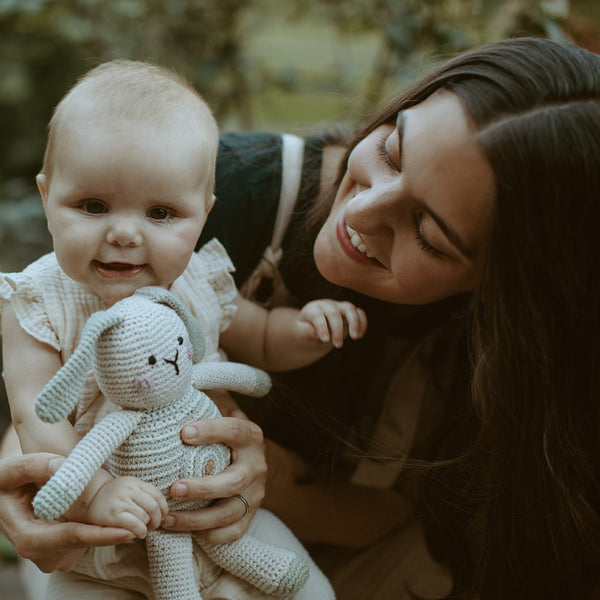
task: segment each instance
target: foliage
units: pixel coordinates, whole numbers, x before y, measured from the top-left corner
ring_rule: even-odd
[[[206,97],[218,118],[229,110],[243,110],[241,103],[247,93],[240,45],[244,35],[239,17],[247,8],[248,0],[117,0],[108,3],[98,0],[1,0],[0,5],[0,101],[1,118],[0,156],[4,157],[0,172],[5,176],[30,175],[37,167],[43,152],[43,134],[51,109],[79,75],[100,62],[117,57],[151,60],[171,67],[187,75]]]
[[[361,105],[359,115],[423,69],[428,60],[483,42],[513,35],[533,34],[559,38],[567,33],[600,45],[597,22],[574,17],[576,4],[584,6],[577,14],[589,14],[597,0],[405,0],[305,0],[286,4],[275,0],[98,0],[0,0],[0,182],[20,176],[32,180],[43,154],[45,128],[52,108],[78,75],[104,60],[121,57],[154,61],[175,68],[187,76],[205,96],[220,123],[236,123],[236,128],[251,129],[256,125],[260,99],[279,97],[279,106],[288,102],[291,116],[305,107],[307,118],[338,95]],[[294,28],[303,23],[334,39],[337,44],[349,50],[367,36],[374,50],[370,59],[354,65],[350,54],[333,69],[308,47],[316,41],[307,39],[297,53],[304,66],[280,64],[287,44],[294,41]],[[251,51],[275,28],[283,32],[274,51],[261,55]],[[278,114],[273,102],[262,102],[263,112]]]

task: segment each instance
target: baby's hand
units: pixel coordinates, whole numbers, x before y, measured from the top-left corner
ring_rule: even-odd
[[[342,347],[344,338],[348,335],[353,339],[360,339],[365,333],[367,326],[367,318],[365,312],[348,301],[338,301],[327,299],[322,299],[310,302],[301,309],[299,317],[300,323],[309,323],[312,327],[312,337],[324,343],[331,343],[337,348]]]
[[[86,519],[89,523],[98,525],[118,527],[129,530],[137,537],[142,539],[146,537],[147,531],[158,528],[169,511],[166,500],[156,487],[135,477],[127,477],[123,476],[112,479],[103,484],[93,498],[86,512]]]

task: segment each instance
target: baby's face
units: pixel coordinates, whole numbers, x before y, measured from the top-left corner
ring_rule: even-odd
[[[179,119],[164,128],[143,122],[109,122],[105,119],[93,118],[68,123],[57,139],[51,181],[39,174],[38,181],[58,262],[69,276],[87,287],[110,305],[144,286],[153,285],[168,288],[186,268],[213,203],[212,187],[215,146],[207,142],[201,127]]]

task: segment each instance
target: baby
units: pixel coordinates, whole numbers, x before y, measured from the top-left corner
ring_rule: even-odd
[[[193,252],[214,201],[213,188],[219,130],[205,102],[182,77],[154,65],[130,61],[111,61],[91,70],[61,99],[51,119],[43,167],[37,179],[55,251],[28,266],[22,273],[0,275],[0,301],[5,377],[12,417],[24,452],[46,451],[67,455],[90,428],[115,407],[102,397],[90,373],[76,409],[69,419],[53,425],[43,423],[33,411],[36,396],[77,347],[82,330],[89,316],[149,285],[170,289],[191,311],[206,333],[206,360],[218,360],[221,347],[231,359],[273,371],[300,368],[342,345],[344,337],[360,338],[366,330],[365,312],[350,304],[325,299],[309,303],[300,310],[282,307],[268,311],[240,296],[230,275],[234,268],[222,245],[215,239]],[[153,486],[135,478],[114,477],[101,469],[66,516],[71,520],[127,529],[139,538],[160,525],[168,510],[164,498]]]

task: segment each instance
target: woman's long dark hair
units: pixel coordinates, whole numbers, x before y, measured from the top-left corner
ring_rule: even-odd
[[[417,104],[442,87],[459,95],[478,132],[479,140],[498,178],[493,231],[482,281],[473,295],[468,338],[472,369],[470,396],[479,424],[475,439],[461,440],[449,431],[449,447],[460,448],[461,459],[448,469],[434,469],[431,490],[454,490],[455,498],[430,501],[456,541],[469,537],[474,547],[468,568],[457,567],[456,597],[486,600],[585,599],[600,597],[600,369],[600,276],[596,262],[600,257],[600,57],[575,46],[538,39],[516,39],[478,48],[455,57],[409,89],[360,131],[347,151],[382,123],[394,122],[398,111]],[[465,530],[465,514],[478,513]],[[467,400],[464,395],[448,405],[456,407]],[[450,548],[455,557],[466,555]]]

